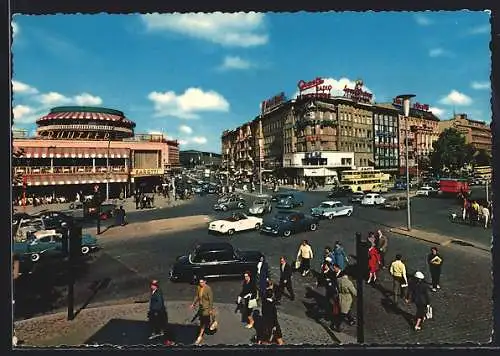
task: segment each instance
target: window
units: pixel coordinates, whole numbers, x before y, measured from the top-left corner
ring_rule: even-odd
[[[229,261],[234,260],[234,257],[232,251],[226,250],[222,250],[224,251],[217,251],[212,253],[212,257],[214,261]]]

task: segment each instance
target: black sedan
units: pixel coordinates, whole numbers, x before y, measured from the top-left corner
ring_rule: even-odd
[[[233,277],[241,278],[245,271],[249,271],[254,275],[257,269],[257,265],[263,255],[260,251],[241,251],[233,247],[230,243],[224,242],[207,242],[197,244],[185,255],[179,256],[170,271],[170,280],[174,282],[178,282],[182,281],[194,283],[201,277],[210,278]]]
[[[328,195],[329,198],[346,197],[353,193],[350,187],[336,187],[332,189],[331,189]]]
[[[319,225],[319,218],[308,216],[300,212],[290,211],[279,211],[273,218],[264,221],[264,223],[261,229],[261,233],[277,236],[289,237],[293,234],[308,231],[316,231]]]

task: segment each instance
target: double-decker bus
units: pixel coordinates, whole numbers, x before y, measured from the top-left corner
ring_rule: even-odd
[[[484,182],[486,182],[491,181],[492,177],[492,167],[490,166],[476,166],[473,171],[473,175],[474,179],[480,180]]]
[[[380,170],[376,170],[372,167],[364,167],[356,170],[346,170],[341,173],[341,180],[340,185],[343,187],[349,187],[354,192],[388,192],[388,184],[390,180],[390,175],[385,173]]]

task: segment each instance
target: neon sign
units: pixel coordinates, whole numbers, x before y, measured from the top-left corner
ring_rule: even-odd
[[[286,99],[284,92],[279,93],[281,94],[276,95],[270,99],[266,100],[261,103],[261,113],[262,115],[267,113],[271,111],[275,108],[280,105],[287,100]]]
[[[323,78],[317,77],[315,79],[307,82],[303,80],[300,80],[297,85],[299,90],[299,98],[330,98],[330,94],[332,89],[332,85],[326,85]],[[315,88],[315,92],[303,94],[304,90]]]
[[[350,88],[346,85],[343,90],[344,92],[344,97],[351,99],[357,102],[363,102],[367,103],[371,102],[373,95],[373,94],[362,90],[363,85],[363,81],[358,79],[355,83],[355,87],[352,89]]]
[[[423,104],[416,102],[418,103],[413,104],[412,107],[413,109],[423,111],[429,111],[430,107],[428,104]],[[393,104],[397,106],[402,106],[403,104],[403,100],[400,98],[394,98],[393,100]]]

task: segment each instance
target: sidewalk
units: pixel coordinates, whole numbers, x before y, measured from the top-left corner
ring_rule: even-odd
[[[24,346],[52,346],[69,345],[67,346],[104,344],[121,345],[143,345],[161,342],[148,340],[150,332],[146,317],[148,307],[147,303],[133,304],[85,309],[72,321],[67,321],[65,313],[54,314],[21,321],[15,323],[16,335],[22,341]],[[307,317],[299,318],[278,312],[278,316],[286,344],[319,344],[328,345],[340,343],[335,339],[340,339],[344,343],[355,343],[356,339],[341,333],[333,333]],[[256,333],[255,329],[246,329],[241,321],[241,315],[234,312],[236,306],[232,304],[215,304],[219,326],[217,333],[205,336],[204,345],[250,345]],[[169,322],[172,328],[175,342],[179,344],[189,345],[195,343],[197,329],[196,322],[191,322],[194,313],[189,308],[189,302],[167,301],[167,306],[169,317]],[[255,321],[257,328],[259,318]]]
[[[478,249],[488,252],[491,252],[491,248],[482,244],[476,242],[459,239],[453,237],[412,228],[410,232],[404,227],[396,227],[394,228],[390,228],[390,232],[414,238],[423,241],[442,246],[446,246],[452,243],[456,243],[469,246]]]

